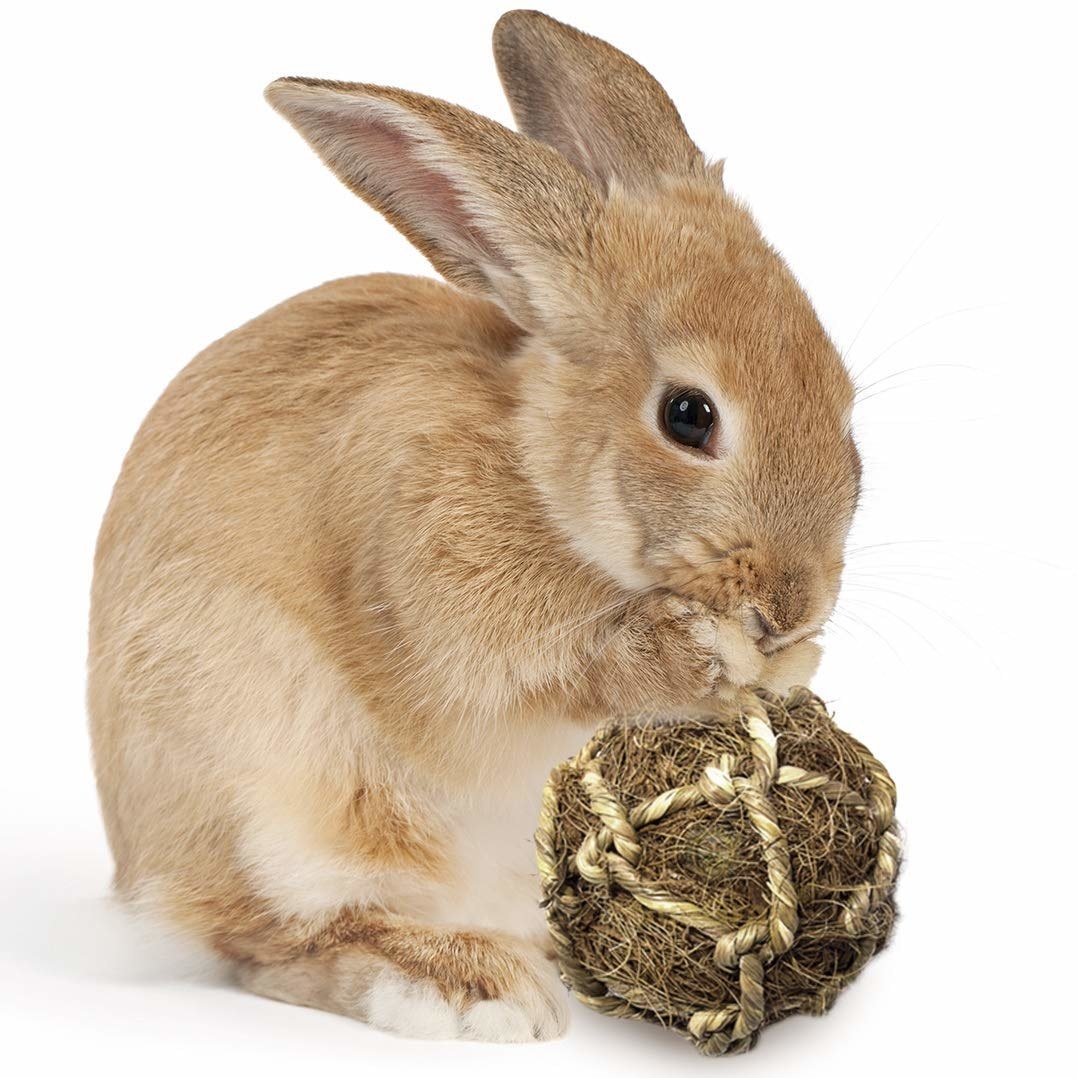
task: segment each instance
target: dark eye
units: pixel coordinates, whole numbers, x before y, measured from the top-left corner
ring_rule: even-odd
[[[711,439],[716,421],[716,410],[709,398],[699,390],[674,390],[665,400],[662,412],[662,421],[667,434],[681,445],[704,450]]]

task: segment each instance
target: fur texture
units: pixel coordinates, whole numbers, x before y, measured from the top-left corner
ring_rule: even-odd
[[[641,67],[609,46],[534,12],[510,12],[495,29],[495,54],[523,135],[449,104],[399,90],[301,79],[278,80],[266,93],[346,184],[400,226],[452,283],[384,275],[335,281],[291,299],[216,342],[178,375],[144,422],[127,457],[100,534],[92,593],[89,702],[98,783],[120,891],[235,961],[245,985],[268,996],[334,1010],[404,1034],[514,1040],[556,1035],[565,1025],[565,1003],[544,953],[530,838],[543,777],[605,716],[699,706],[734,685],[757,682],[779,689],[812,676],[817,655],[813,639],[835,602],[860,470],[847,425],[853,392],[840,360],[792,275],[684,132],[670,99]],[[660,402],[672,386],[702,388],[720,408],[718,447],[709,457],[673,444],[659,426]]]

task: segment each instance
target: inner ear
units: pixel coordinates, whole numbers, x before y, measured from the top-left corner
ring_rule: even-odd
[[[487,283],[482,264],[508,273],[509,264],[466,207],[463,195],[448,174],[422,157],[423,133],[418,120],[405,116],[391,122],[379,114],[387,109],[384,103],[339,96],[330,101],[308,100],[303,111],[283,109],[313,144],[328,165],[355,194],[369,201],[414,243],[447,278],[465,286],[482,287]],[[277,108],[281,97],[268,94]]]
[[[447,279],[499,303],[519,325],[531,329],[537,321],[531,276],[555,271],[568,259],[577,258],[591,218],[598,210],[598,199],[586,179],[553,150],[457,106],[398,89],[288,77],[272,83],[266,97],[300,132],[340,179],[400,229]]]
[[[508,261],[500,254],[490,238],[477,226],[475,216],[466,209],[462,194],[448,175],[420,159],[414,148],[414,143],[395,128],[375,122],[368,122],[369,131],[357,139],[365,144],[365,156],[370,163],[370,177],[379,176],[387,203],[395,201],[400,208],[392,212],[400,217],[395,223],[406,232],[421,230],[414,222],[423,221],[425,234],[436,246],[469,248],[471,256],[507,271],[511,268]],[[356,193],[362,193],[362,177],[355,187]]]

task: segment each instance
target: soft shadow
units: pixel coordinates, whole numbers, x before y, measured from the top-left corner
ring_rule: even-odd
[[[54,975],[119,982],[155,984],[184,981],[221,985],[230,983],[228,966],[196,944],[141,916],[137,918],[109,894],[108,879],[96,867],[67,865],[32,869],[9,883],[0,897],[0,956]]]

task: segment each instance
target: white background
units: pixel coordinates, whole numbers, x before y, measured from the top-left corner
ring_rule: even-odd
[[[817,686],[895,774],[909,844],[895,941],[825,1019],[793,1019],[769,1031],[751,1056],[706,1062],[664,1031],[576,1012],[566,1040],[530,1047],[407,1043],[338,1018],[241,995],[223,977],[182,971],[106,902],[110,866],[92,790],[82,699],[87,598],[95,533],[123,454],[141,418],[171,376],[205,344],[278,300],[328,278],[376,270],[432,272],[393,230],[334,181],[259,94],[275,75],[302,74],[405,85],[509,121],[488,47],[500,3],[204,3],[22,5],[3,18],[3,257],[3,679],[8,692],[0,743],[0,1044],[6,1073],[216,1074],[257,1067],[259,1073],[504,1072],[900,1074],[938,1064],[994,1073],[1020,1061],[1036,1074],[1068,1071],[1064,1004],[1073,1002],[1073,718],[1076,212],[1074,34],[1066,4],[606,3],[551,3],[545,9],[637,55],[666,85],[708,155],[727,158],[727,186],[745,197],[804,283],[864,387],[857,426],[869,483],[845,593]]]

